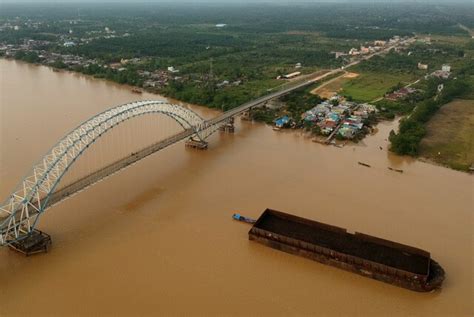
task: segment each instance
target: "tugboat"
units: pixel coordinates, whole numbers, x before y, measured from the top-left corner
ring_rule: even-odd
[[[239,221],[251,224],[253,224],[257,221],[256,220],[251,218],[245,217],[237,213],[236,213],[232,215],[233,219]]]

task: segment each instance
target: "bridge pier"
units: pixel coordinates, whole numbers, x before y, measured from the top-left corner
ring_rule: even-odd
[[[191,148],[201,150],[206,150],[208,147],[208,142],[197,139],[195,139],[191,137],[186,141],[185,146]]]
[[[247,110],[243,112],[242,112],[241,116],[241,120],[247,121],[251,121],[252,119],[251,113],[251,109],[249,109]]]
[[[223,125],[220,128],[219,126],[219,131],[227,133],[234,133],[235,131],[234,123],[234,119],[232,116],[228,121],[228,122]]]
[[[27,256],[39,253],[46,253],[49,249],[51,245],[51,236],[39,230],[35,229],[26,236],[26,237],[18,241],[16,241],[8,245],[10,248]]]

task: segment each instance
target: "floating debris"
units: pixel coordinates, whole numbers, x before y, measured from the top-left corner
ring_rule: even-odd
[[[397,169],[390,167],[388,167],[389,170],[394,171],[399,173],[403,173],[403,170],[401,169]]]
[[[362,162],[358,162],[358,164],[363,166],[371,168],[369,167],[372,167],[368,164]]]

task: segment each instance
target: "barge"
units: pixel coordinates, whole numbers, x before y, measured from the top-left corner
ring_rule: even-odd
[[[345,229],[310,220],[270,209],[266,209],[249,231],[249,239],[279,250],[308,258],[312,260],[397,286],[420,292],[427,292],[440,288],[445,276],[444,270],[437,262],[432,259],[427,251],[360,233],[350,233]]]

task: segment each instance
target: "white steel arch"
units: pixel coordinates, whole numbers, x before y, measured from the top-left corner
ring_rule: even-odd
[[[82,123],[63,138],[34,166],[28,176],[24,178],[13,192],[0,207],[0,245],[8,244],[26,235],[34,229],[38,217],[48,206],[48,198],[54,191],[57,185],[70,167],[85,150],[106,132],[121,123],[131,118],[143,115],[157,113],[171,117],[176,121],[186,130],[191,129],[199,139],[203,140],[210,135],[209,127],[199,115],[188,109],[162,101],[147,100],[134,102],[114,107],[99,114]]]

